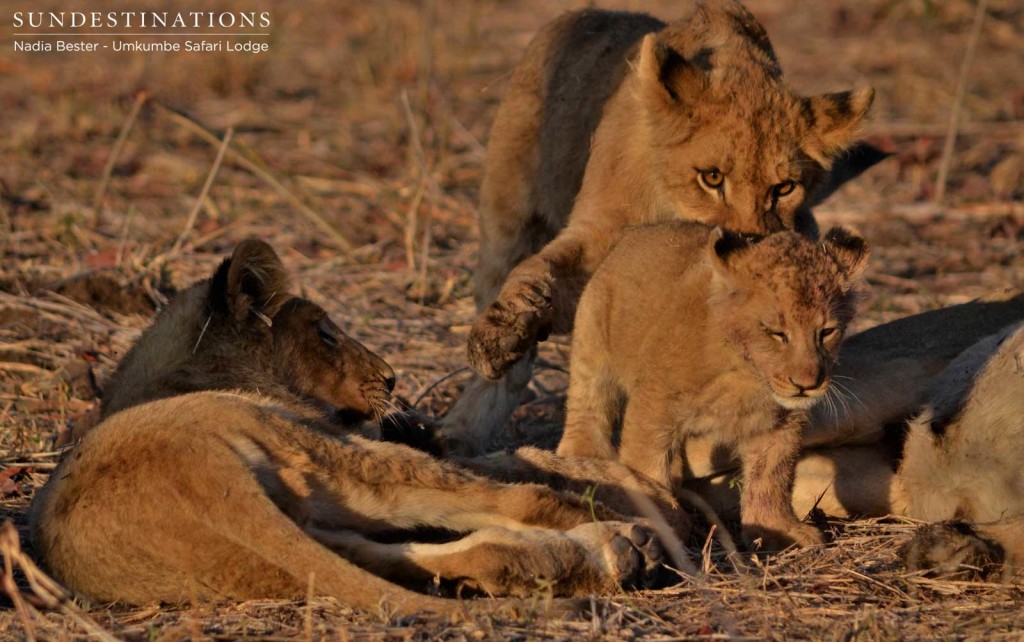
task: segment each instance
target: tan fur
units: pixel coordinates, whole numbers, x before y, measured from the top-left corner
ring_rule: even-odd
[[[672,222],[630,229],[594,275],[580,301],[573,344],[565,430],[557,452],[562,455],[614,458],[666,487],[673,487],[672,462],[691,437],[712,433],[739,452],[744,478],[740,512],[746,540],[763,539],[765,547],[821,542],[816,529],[798,523],[789,504],[794,465],[811,406],[828,392],[831,366],[854,310],[852,283],[866,265],[867,249],[862,239],[842,230],[832,230],[820,245],[794,232],[781,232],[756,241],[696,223]],[[619,448],[613,446],[613,430],[621,415]]]
[[[367,439],[359,435],[360,418],[379,416],[395,377],[386,363],[340,331],[319,306],[288,294],[281,262],[265,242],[242,243],[210,280],[199,283],[176,299],[141,337],[111,382],[104,404],[107,417],[65,456],[32,503],[32,533],[35,551],[54,575],[72,589],[96,600],[131,602],[298,597],[312,589],[358,608],[451,611],[457,603],[407,590],[435,578],[466,582],[488,592],[527,597],[545,579],[558,595],[577,595],[651,581],[660,562],[660,549],[649,529],[623,520],[611,509],[534,484],[500,484],[401,445]],[[442,545],[376,544],[367,538],[379,532],[435,526],[471,536]]]
[[[962,564],[984,567],[990,563],[1002,568],[1005,578],[1024,576],[1024,435],[1024,324],[1018,324],[983,340],[957,358],[936,381],[929,405],[910,424],[897,486],[902,493],[901,512],[913,517],[934,521],[957,519],[974,525],[945,524],[922,530],[909,546],[905,556],[912,568],[938,568],[945,573]]]
[[[833,374],[834,404],[817,404],[811,411],[811,424],[803,439],[804,454],[797,467],[792,500],[798,516],[816,505],[832,516],[848,517],[893,515],[904,510],[901,490],[895,484],[895,473],[903,452],[903,441],[885,438],[885,426],[898,426],[922,410],[938,377],[957,356],[978,341],[1009,324],[1024,320],[1024,293],[1012,290],[982,299],[905,317],[850,336],[844,341]],[[734,451],[715,434],[688,440],[685,455],[686,470],[696,478],[686,485],[704,496],[715,507],[728,515],[738,511],[739,499],[736,484],[729,483],[740,466]]]
[[[992,576],[1019,582],[1024,576],[1024,483],[1020,464],[1024,453],[1024,326],[1020,321],[969,346],[937,375],[924,378],[930,386],[924,408],[908,423],[906,440],[898,452],[892,443],[880,442],[865,446],[840,446],[809,449],[798,464],[792,502],[799,516],[814,505],[835,516],[878,516],[894,514],[938,522],[922,528],[903,549],[904,562],[913,570],[925,570],[943,575]],[[880,326],[878,337],[909,337],[907,330],[933,328],[935,334],[918,336],[918,350],[936,349],[938,356],[1006,315],[1020,317],[1019,296],[1003,303],[979,302],[927,314],[927,319],[908,318],[898,323],[898,332]],[[730,483],[733,474],[726,473],[697,480],[687,486],[703,495],[724,515],[735,511],[740,501]],[[909,349],[890,342],[890,353]],[[877,337],[870,342],[876,347],[886,344]],[[918,389],[922,382],[903,383]]]
[[[957,518],[982,522],[994,521],[1009,515],[1024,514],[1024,469],[1021,465],[1024,454],[1024,325],[1018,325],[986,338],[960,355],[935,382],[929,404],[921,414],[910,422],[899,475],[907,506],[902,512],[918,518],[933,521]]]
[[[791,501],[794,514],[802,519],[816,508],[833,517],[851,518],[867,516],[882,516],[893,513],[892,507],[902,496],[896,483],[896,454],[892,453],[890,444],[880,442],[872,444],[813,449],[804,452],[796,463]],[[731,471],[684,480],[683,487],[701,496],[723,518],[739,518],[741,476],[738,461]],[[689,441],[686,449],[689,456]]]
[[[788,89],[764,29],[740,3],[725,0],[699,4],[688,17],[667,25],[647,15],[588,10],[569,13],[546,26],[532,42],[511,81],[492,128],[481,195],[480,262],[475,276],[480,317],[473,326],[468,347],[470,364],[492,383],[475,378],[446,420],[444,429],[450,441],[465,453],[484,451],[495,431],[504,425],[530,375],[532,352],[538,337],[571,331],[576,302],[585,283],[627,225],[675,219],[697,220],[757,234],[793,228],[813,236],[817,231],[808,208],[823,191],[829,167],[850,145],[874,95],[870,89],[803,98]],[[700,177],[713,169],[722,179],[721,190],[712,187]]]

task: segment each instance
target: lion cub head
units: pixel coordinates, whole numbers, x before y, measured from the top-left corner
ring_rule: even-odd
[[[780,232],[757,241],[719,228],[712,236],[708,252],[713,274],[709,311],[727,338],[763,377],[777,403],[788,409],[808,409],[828,391],[831,367],[835,361],[844,332],[855,311],[854,281],[866,266],[869,253],[865,241],[853,232],[834,227],[819,244],[793,232]]]
[[[721,225],[743,232],[764,233],[785,229],[817,233],[807,208],[815,203],[815,192],[833,161],[853,144],[856,132],[873,99],[873,89],[867,88],[809,97],[797,96],[785,85],[779,63],[764,29],[739,2],[700,3],[691,15],[643,38],[636,64],[637,100],[663,196],[682,218]]]
[[[247,240],[238,245],[233,254],[220,265],[210,279],[197,283],[176,297],[143,334],[121,362],[103,397],[103,415],[156,399],[202,390],[241,390],[261,393],[298,410],[308,410],[342,427],[365,417],[379,417],[389,405],[389,394],[395,383],[393,371],[386,362],[346,335],[319,305],[289,293],[287,272],[271,247],[260,240]]]

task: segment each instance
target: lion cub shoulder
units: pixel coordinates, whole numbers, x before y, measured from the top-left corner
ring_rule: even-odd
[[[687,438],[712,433],[737,447],[744,470],[741,516],[746,537],[781,544],[819,542],[819,535],[798,522],[788,502],[794,462],[810,407],[825,397],[829,387],[830,373],[844,330],[854,314],[853,281],[866,265],[866,242],[851,232],[833,228],[820,244],[791,231],[756,239],[694,223],[673,222],[631,229],[597,271],[581,298],[574,335],[566,427],[559,454],[614,458],[666,485],[672,485],[672,465]],[[613,442],[613,428],[622,420],[617,454]]]

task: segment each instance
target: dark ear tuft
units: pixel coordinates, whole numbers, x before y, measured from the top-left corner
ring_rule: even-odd
[[[705,90],[708,84],[708,73],[712,66],[713,50],[708,48],[702,49],[693,62],[687,61],[681,54],[671,47],[659,41],[654,33],[648,33],[641,43],[638,64],[638,72],[642,81],[657,93],[675,103],[690,100]]]
[[[240,324],[258,316],[254,313],[272,318],[284,302],[288,300],[288,279],[282,263],[270,245],[260,240],[246,240],[238,245],[230,258],[225,260],[216,271],[211,283],[210,298],[213,309],[228,313]]]
[[[837,261],[849,279],[857,278],[866,268],[870,252],[867,242],[857,233],[850,228],[834,227],[826,233],[823,242],[827,250]]]
[[[812,208],[824,201],[843,185],[892,155],[892,154],[862,140],[854,144],[839,154],[834,161],[821,182],[817,184],[804,202],[805,207]]]
[[[743,235],[721,227],[716,227],[712,234],[712,243],[715,254],[721,261],[726,262],[730,255],[749,248],[751,244],[749,239]]]
[[[716,227],[710,234],[708,250],[711,264],[714,270],[722,276],[727,278],[730,273],[729,262],[751,246],[751,241],[745,236],[722,227]]]
[[[852,144],[859,129],[873,101],[875,91],[869,87],[863,87],[855,90],[820,95],[803,99],[804,113],[811,130],[816,134],[816,139],[807,150],[808,154],[827,167],[833,158]]]

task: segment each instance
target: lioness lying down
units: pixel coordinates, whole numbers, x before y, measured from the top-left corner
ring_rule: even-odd
[[[503,484],[484,479],[410,448],[360,436],[364,418],[379,417],[395,377],[387,363],[343,333],[317,304],[289,294],[283,266],[268,244],[247,240],[207,279],[180,294],[158,317],[124,359],[103,400],[105,419],[66,454],[32,504],[32,537],[36,553],[56,577],[76,592],[97,600],[135,603],[199,599],[293,597],[316,592],[364,609],[387,605],[402,612],[453,609],[454,601],[420,594],[398,585],[426,586],[433,577],[458,581],[491,594],[530,595],[546,579],[558,595],[571,596],[650,582],[659,566],[661,550],[651,531],[605,507],[536,484]],[[448,544],[382,544],[370,539],[376,534],[420,527],[438,527],[469,535]]]
[[[901,463],[891,492],[896,512],[927,521],[958,520],[923,528],[903,552],[909,568],[922,569],[936,568],[942,573],[963,571],[963,567],[985,574],[1001,567],[1004,579],[1021,579],[1024,574],[1024,389],[1024,324],[1016,324],[983,340],[960,355],[935,381],[929,403],[910,423]]]

